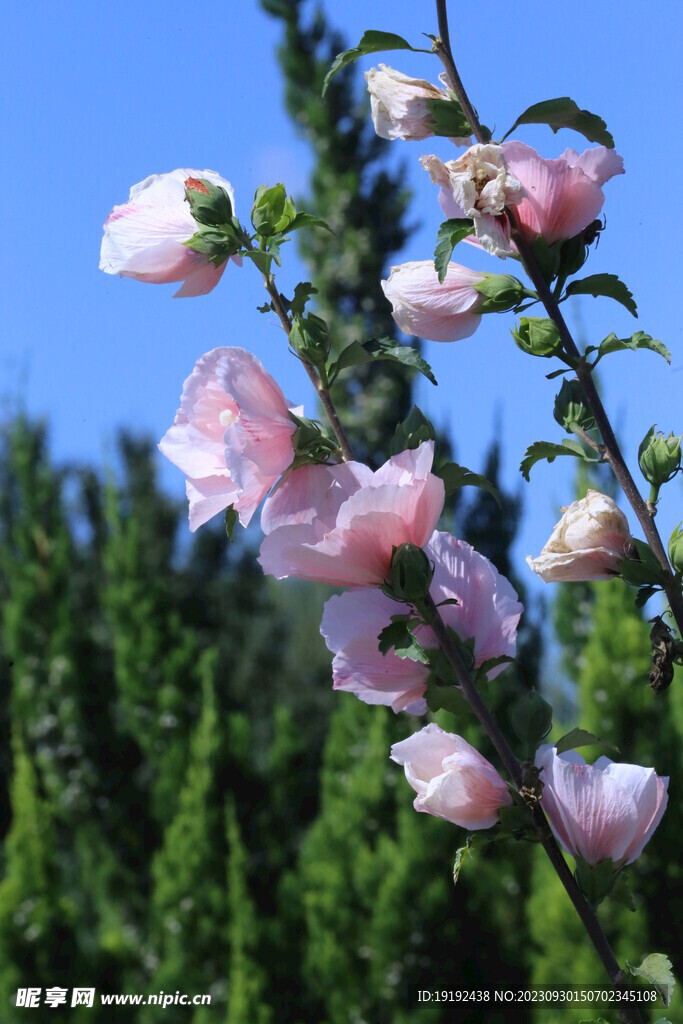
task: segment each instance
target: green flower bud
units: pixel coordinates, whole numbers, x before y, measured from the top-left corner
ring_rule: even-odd
[[[405,543],[395,548],[392,558],[389,580],[385,589],[393,598],[411,603],[420,603],[426,598],[433,577],[434,569],[428,557],[421,548],[411,543]]]
[[[330,341],[329,328],[323,319],[313,314],[295,317],[289,337],[289,343],[299,357],[304,361],[315,366],[321,367],[325,365],[330,351]]]
[[[646,435],[639,448],[639,465],[646,480],[656,488],[672,479],[680,467],[681,463],[681,446],[682,436],[674,436],[672,432],[666,438],[662,432],[656,433],[654,425]]]
[[[292,441],[295,453],[294,466],[315,463],[322,463],[328,461],[331,453],[337,448],[336,444],[323,431],[319,422],[304,417],[300,417],[290,411],[289,416],[298,427],[292,437]]]
[[[257,189],[251,215],[252,223],[258,234],[266,237],[285,231],[296,215],[296,209],[292,199],[287,196],[284,184],[278,184],[272,187],[261,186]]]
[[[592,413],[586,402],[583,389],[577,378],[569,380],[564,380],[560,391],[555,400],[554,407],[554,419],[569,433],[574,433],[576,427],[585,432],[595,426],[595,421]]]
[[[231,224],[233,217],[232,205],[228,194],[222,187],[212,184],[209,180],[189,177],[185,182],[185,196],[190,206],[192,215],[199,225],[212,227]]]
[[[558,328],[552,320],[546,318],[532,317],[521,317],[518,328],[511,332],[518,347],[528,354],[541,357],[551,357],[560,347],[561,342]]]
[[[669,559],[675,572],[679,574],[683,574],[683,524],[679,524],[671,535],[668,546]]]

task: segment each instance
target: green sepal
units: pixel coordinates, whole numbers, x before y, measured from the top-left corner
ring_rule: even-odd
[[[408,603],[420,608],[426,599],[434,573],[434,566],[422,548],[414,544],[407,542],[393,548],[389,577],[382,587],[384,593],[396,600]]]
[[[441,223],[437,235],[437,242],[434,255],[434,264],[440,284],[444,282],[451,256],[456,245],[465,238],[474,233],[474,224],[472,219],[466,218],[453,218]]]
[[[614,139],[607,129],[605,121],[597,115],[582,109],[569,97],[559,97],[534,104],[525,110],[501,139],[501,143],[518,127],[523,124],[547,124],[555,134],[562,128],[568,128],[578,132],[591,142],[599,143],[610,149],[614,148]]]
[[[233,538],[234,529],[239,519],[239,514],[232,504],[226,508],[225,515],[225,521],[226,533],[229,541],[232,542]]]
[[[665,580],[664,571],[657,557],[648,544],[639,539],[632,538],[635,556],[623,559],[618,563],[619,572],[626,583],[637,587],[663,584]]]
[[[427,104],[431,119],[431,129],[434,135],[452,138],[464,138],[472,135],[472,129],[457,99],[453,97],[448,99],[428,99]]]
[[[499,822],[498,828],[503,835],[519,840],[539,841],[539,837],[534,827],[528,808],[520,801],[501,807],[498,812]]]
[[[433,425],[415,404],[404,421],[398,424],[389,445],[389,455],[395,455],[403,451],[417,449],[424,441],[435,440],[436,432]]]
[[[668,543],[668,552],[670,561],[675,573],[679,575],[683,574],[683,524],[679,523],[672,533]]]
[[[567,298],[573,295],[590,295],[594,297],[609,297],[623,305],[637,319],[637,306],[629,289],[616,275],[608,273],[601,273],[576,281],[572,281],[566,288],[564,297]]]
[[[333,77],[343,68],[359,59],[362,55],[378,52],[397,50],[409,50],[415,52],[424,52],[431,53],[432,51],[412,47],[407,41],[397,34],[375,30],[366,30],[357,46],[342,52],[336,56],[324,80],[322,93],[324,97]]]
[[[640,469],[645,479],[658,491],[661,486],[671,480],[679,471],[681,464],[681,444],[683,436],[676,436],[671,433],[665,437],[662,432],[657,432],[654,424],[643,439],[639,447],[638,455]]]
[[[609,858],[592,867],[585,862],[581,857],[575,857],[576,865],[574,874],[577,884],[590,904],[595,907],[599,905],[611,891],[615,883],[616,879],[613,863]]]
[[[550,464],[559,456],[574,456],[590,463],[596,463],[601,461],[601,455],[584,442],[567,438],[559,445],[555,443],[543,441],[538,441],[529,446],[520,465],[520,470],[525,480],[530,481],[530,470],[538,461],[547,460]]]
[[[484,278],[473,286],[479,293],[485,296],[486,300],[476,311],[481,313],[504,312],[512,309],[516,309],[525,298],[537,299],[536,294],[528,290],[522,283],[512,275],[487,273]]]
[[[536,317],[520,317],[519,326],[511,331],[514,340],[518,347],[527,354],[539,357],[549,358],[557,353],[561,346],[561,340],[559,330],[554,321],[548,318]]]
[[[532,689],[517,697],[509,707],[509,718],[513,729],[518,738],[530,749],[535,750],[549,732],[552,726],[552,708],[536,689]]]

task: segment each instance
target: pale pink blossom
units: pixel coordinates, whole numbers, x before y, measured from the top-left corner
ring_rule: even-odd
[[[424,698],[429,667],[408,659],[400,659],[392,650],[383,656],[378,649],[378,634],[391,623],[391,616],[410,611],[409,607],[390,599],[377,588],[363,588],[345,592],[327,601],[322,618],[321,630],[328,647],[335,655],[333,662],[334,688],[353,693],[366,703],[389,705],[396,712],[402,710],[422,715],[427,710]],[[457,604],[444,604],[440,610],[444,621],[464,641],[474,640],[474,661],[476,669],[487,660],[504,656],[514,657],[518,623],[523,609],[512,586],[487,559],[468,544],[447,533],[436,531],[424,548],[435,569],[430,592],[437,605],[446,600],[456,600]],[[421,626],[415,631],[418,642],[427,649],[439,646],[431,627]],[[504,669],[502,665],[489,670],[491,679]]]
[[[604,203],[603,184],[615,175],[624,173],[623,160],[615,151],[602,146],[587,150],[581,155],[569,148],[558,159],[545,159],[532,148],[520,142],[512,141],[501,144],[501,152],[509,171],[523,186],[522,196],[515,205],[515,214],[523,234],[530,242],[539,234],[548,245],[573,237],[582,231],[598,217]],[[452,218],[468,216],[450,186],[450,177],[432,174],[432,178],[440,185],[439,202],[445,217]],[[510,242],[510,228],[507,216],[498,217],[498,227],[510,251],[516,251],[514,243]],[[469,236],[465,241],[482,245],[478,237]],[[502,244],[497,255],[506,255]]]
[[[524,187],[504,161],[503,147],[493,144],[477,144],[469,148],[460,158],[445,163],[435,155],[423,156],[420,162],[436,185],[440,185],[443,193],[450,198],[448,217],[465,217],[473,219],[476,239],[488,251],[496,255],[509,255],[512,251],[509,239],[509,226],[504,212],[505,207],[519,204],[524,196]]]
[[[222,188],[228,193],[234,212],[234,194],[231,184],[211,170],[180,169],[168,173],[150,176],[130,189],[129,201],[114,207],[105,222],[101,248],[100,269],[107,273],[151,283],[185,282],[173,297],[190,297],[208,293],[216,286],[228,263],[216,267],[207,254],[198,252],[184,244],[199,230],[185,197],[185,183],[188,178],[205,179]],[[242,258],[236,256],[232,259],[239,264]]]
[[[444,482],[431,472],[435,444],[431,441],[391,457],[376,473],[358,463],[304,466],[290,472],[265,503],[261,523],[266,536],[261,547],[259,560],[265,572],[278,578],[293,576],[345,586],[379,586],[389,575],[393,547],[409,542],[421,547],[429,539],[444,506]]]
[[[543,786],[541,805],[560,844],[571,856],[583,858],[591,867],[610,858],[615,867],[633,862],[638,858],[657,827],[666,809],[668,798],[668,778],[659,777],[653,769],[634,765],[615,763],[603,756],[590,766],[575,750],[558,755],[555,747],[544,745],[538,749],[535,761]]]
[[[437,816],[469,830],[491,829],[497,822],[499,809],[513,803],[507,785],[490,762],[460,736],[446,732],[432,722],[420,731],[391,747],[391,759],[404,766],[406,779],[417,794],[414,804],[416,810]]]
[[[371,102],[371,114],[376,133],[383,139],[421,140],[434,135],[433,120],[429,105],[430,101],[449,101],[445,87],[440,89],[425,80],[412,78],[381,63],[379,69],[371,68],[365,75]],[[469,145],[470,137],[451,139],[457,145]]]
[[[292,408],[277,384],[254,355],[241,348],[217,348],[202,356],[184,383],[180,406],[173,424],[159,444],[161,452],[186,474],[190,529],[194,530],[233,504],[244,527],[248,524],[256,508],[277,479],[290,465],[294,457],[292,437],[297,427],[287,412]]]
[[[477,311],[486,298],[473,287],[487,276],[455,263],[449,263],[445,279],[440,285],[433,260],[406,263],[392,268],[389,279],[381,282],[385,296],[391,304],[393,318],[403,333],[438,342],[456,341],[472,335],[479,325],[481,314]]]
[[[619,563],[630,555],[631,537],[627,518],[611,498],[590,488],[585,497],[562,509],[563,514],[538,558],[527,557],[527,563],[545,582],[607,580],[620,573]]]

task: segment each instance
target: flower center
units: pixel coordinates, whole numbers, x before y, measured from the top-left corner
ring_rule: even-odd
[[[234,412],[230,409],[224,409],[220,414],[219,418],[221,425],[225,428],[229,427],[233,423],[239,418],[239,412]]]

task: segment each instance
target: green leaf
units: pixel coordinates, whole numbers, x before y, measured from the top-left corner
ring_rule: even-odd
[[[232,542],[234,529],[239,519],[239,515],[232,504],[225,510],[225,524],[227,536],[230,542]]]
[[[492,496],[501,509],[502,505],[499,490],[485,476],[475,473],[464,467],[452,462],[442,465],[434,470],[435,474],[443,480],[445,485],[446,497],[450,495],[460,488],[466,486],[473,486],[483,489]]]
[[[402,615],[392,616],[392,622],[382,630],[378,636],[378,650],[385,656],[391,649],[399,658],[412,660],[425,665],[429,664],[429,658],[423,647],[419,643],[411,631],[411,625],[416,625],[421,621],[410,616]]]
[[[637,319],[637,307],[632,294],[627,287],[615,274],[601,273],[576,281],[570,282],[565,291],[565,297],[580,294],[587,294],[596,297],[602,296],[612,298],[621,304]]]
[[[570,97],[561,97],[537,103],[529,107],[515,122],[502,138],[501,143],[521,124],[546,124],[556,133],[562,128],[569,128],[581,134],[589,141],[599,143],[609,148],[614,148],[614,140],[603,119],[587,110],[582,110]]]
[[[389,449],[391,455],[410,449],[416,449],[423,441],[435,440],[436,434],[434,426],[425,416],[417,406],[413,406],[405,420],[399,423],[390,442]]]
[[[378,52],[396,50],[409,50],[415,52],[432,52],[412,47],[407,41],[397,34],[375,30],[366,30],[357,46],[341,53],[336,56],[326,76],[323,84],[322,95],[325,96],[331,80],[341,69],[357,60],[363,55]]]
[[[502,832],[510,836],[517,838],[531,838],[535,833],[529,811],[526,807],[514,803],[500,808],[498,814],[500,823],[499,827]]]
[[[589,346],[586,350],[586,355],[596,351],[598,354],[593,365],[594,367],[603,356],[615,352],[628,350],[647,349],[659,354],[670,364],[671,360],[671,354],[667,347],[659,340],[654,338],[642,331],[637,331],[629,338],[618,338],[614,332],[609,335],[597,346]]]
[[[665,954],[653,953],[648,956],[636,967],[626,960],[627,966],[633,976],[642,977],[660,992],[665,1006],[669,1007],[675,986],[675,979],[673,974],[671,961]]]
[[[433,384],[438,384],[429,365],[415,348],[408,345],[402,345],[393,338],[380,338],[367,341],[363,343],[353,342],[343,350],[337,360],[329,368],[329,377],[331,382],[335,379],[340,371],[354,365],[362,364],[372,361],[388,361],[395,362],[419,371]]]
[[[320,227],[326,230],[330,233],[334,235],[335,233],[326,221],[306,212],[299,212],[287,226],[285,230],[289,232],[306,227]]]
[[[456,244],[465,238],[474,233],[474,225],[472,220],[468,218],[454,218],[441,223],[437,235],[437,242],[434,257],[434,264],[440,284],[444,282],[447,272],[448,264]]]
[[[553,743],[558,755],[569,750],[587,746],[600,745],[611,752],[610,753],[619,756],[620,752],[617,748],[591,733],[580,728],[575,728]]]
[[[530,481],[530,470],[538,461],[547,460],[550,464],[559,456],[573,455],[582,459],[587,462],[600,462],[600,455],[583,442],[570,439],[564,439],[561,445],[550,442],[538,441],[529,446],[520,465],[520,470],[525,480]]]
[[[430,112],[432,123],[432,130],[434,135],[452,138],[463,138],[472,135],[472,129],[459,103],[455,98],[445,100],[435,99],[426,101]]]
[[[613,886],[606,897],[611,901],[624,906],[631,912],[635,912],[636,905],[633,893],[629,883],[627,875],[623,870],[617,873]]]
[[[650,585],[640,586],[635,599],[635,607],[640,609],[644,607],[647,602],[657,593],[659,592],[659,588],[656,586]]]
[[[302,316],[305,310],[305,307],[310,297],[318,292],[318,289],[313,286],[311,282],[299,282],[295,287],[293,299],[284,303],[289,311],[295,316]]]

